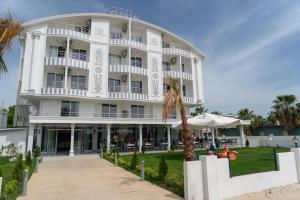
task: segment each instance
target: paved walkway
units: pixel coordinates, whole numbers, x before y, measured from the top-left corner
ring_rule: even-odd
[[[95,156],[74,156],[76,157],[69,158],[65,157],[49,158],[42,163],[38,174],[34,174],[29,181],[28,194],[26,197],[19,197],[18,200],[90,200],[99,199],[110,200],[125,199],[132,200],[145,199],[158,200],[168,200],[181,199],[181,198],[168,191],[161,188],[148,182],[141,182],[138,177],[118,167],[116,168],[110,163]]]

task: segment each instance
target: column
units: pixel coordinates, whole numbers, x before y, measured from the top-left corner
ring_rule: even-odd
[[[68,36],[67,41],[67,43],[66,56],[65,56],[67,60],[65,70],[65,75],[64,80],[65,78],[64,84],[64,88],[67,89],[68,85],[67,87],[68,79],[68,63],[69,53],[70,43],[70,39]]]
[[[29,88],[27,89],[33,89],[36,81],[36,78],[40,78],[33,75],[36,74],[35,70],[38,58],[38,53],[39,53],[37,49],[38,41],[40,38],[40,33],[32,33],[33,42],[32,45],[31,63],[30,75],[29,84]]]
[[[215,129],[211,128],[212,142],[213,145],[216,149],[215,141],[214,130]]]
[[[29,124],[27,135],[27,142],[25,152],[26,150],[25,154],[26,153],[29,151],[33,152],[32,151],[33,144],[34,130],[34,124]]]
[[[98,130],[96,126],[93,127],[92,143],[92,148],[93,152],[97,152],[98,147],[97,142],[98,138],[98,134],[97,130]]]
[[[180,90],[182,98],[183,96],[183,86],[182,71],[182,65],[181,67],[182,63],[182,59],[180,55],[179,57],[179,61],[180,73]]]
[[[142,130],[143,126],[141,123],[139,126],[139,152],[142,152],[143,139],[142,138]]]
[[[131,49],[129,46],[128,51],[128,64],[129,68],[128,79],[128,92],[131,93]]]
[[[72,156],[74,156],[74,136],[75,124],[71,124],[71,135],[70,150],[69,154],[70,158]]]
[[[240,135],[241,143],[242,147],[245,147],[245,139],[244,130],[244,126],[242,125],[239,126]]]
[[[107,142],[106,140],[107,144],[106,147],[107,145],[107,153],[111,152],[110,151],[110,142],[111,128],[111,124],[107,124]]]
[[[168,145],[167,150],[170,151],[171,149],[171,125],[168,125],[167,128],[167,135],[168,139],[167,137],[168,141]]]

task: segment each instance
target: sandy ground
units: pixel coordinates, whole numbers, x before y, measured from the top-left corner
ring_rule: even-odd
[[[300,200],[300,184],[293,184],[287,186],[275,188],[263,191],[263,192],[252,193],[244,195],[231,198],[225,200]]]
[[[119,167],[115,167],[110,163],[104,160],[102,160],[97,156],[77,156],[70,158],[66,157],[56,158],[51,158],[43,162],[40,166],[39,173],[32,176],[29,182],[28,189],[28,195],[25,197],[19,197],[18,200],[95,200],[101,199],[106,200],[117,200],[121,199],[138,200],[142,199],[149,200],[180,200],[181,198],[170,192],[157,186],[145,181],[141,182],[139,177],[130,173]]]

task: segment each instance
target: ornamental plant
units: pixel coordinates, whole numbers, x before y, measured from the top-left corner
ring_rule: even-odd
[[[37,146],[34,152],[34,158],[36,158],[40,157],[41,154],[41,150],[39,146]]]
[[[158,170],[159,179],[162,181],[164,181],[166,176],[168,172],[168,167],[166,161],[164,157],[161,157],[159,165]]]
[[[25,166],[23,160],[23,155],[21,154],[19,154],[17,158],[16,163],[14,168],[13,173],[12,175],[13,179],[19,180],[23,180],[22,179],[24,172]]]
[[[138,156],[137,151],[135,151],[131,160],[131,161],[130,165],[131,163],[130,168],[133,170],[135,170],[139,160]]]
[[[249,140],[247,139],[245,144],[247,148],[248,148],[250,144],[249,145]]]
[[[32,163],[32,158],[31,151],[28,151],[27,155],[26,156],[25,162],[26,166],[31,167]]]

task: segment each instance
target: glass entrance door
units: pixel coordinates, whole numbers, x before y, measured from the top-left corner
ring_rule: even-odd
[[[74,132],[74,150],[75,154],[82,154],[83,152],[83,130],[81,129],[75,129]]]
[[[48,131],[47,138],[47,153],[50,154],[56,154],[57,146],[57,130],[53,129],[49,129]]]

